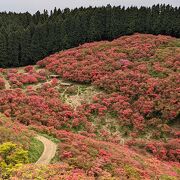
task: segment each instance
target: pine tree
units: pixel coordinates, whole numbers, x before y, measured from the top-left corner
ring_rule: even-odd
[[[8,36],[8,51],[7,49],[9,62],[8,64],[11,66],[18,66],[21,64],[18,62],[22,61],[20,59],[21,56],[20,51],[21,48],[20,43],[20,33],[19,31],[17,32],[11,32]]]
[[[9,61],[8,62],[7,55],[7,44],[5,36],[1,33],[0,34],[0,67],[6,67],[7,66]]]
[[[22,33],[21,38],[21,59],[20,64],[21,66],[31,64],[33,64],[31,54],[31,34],[29,29],[26,30],[25,29]]]

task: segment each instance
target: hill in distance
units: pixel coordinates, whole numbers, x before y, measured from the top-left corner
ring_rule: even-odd
[[[75,48],[60,52],[50,56],[38,62],[37,65],[11,69],[0,69],[0,110],[4,120],[9,119],[14,126],[9,126],[10,132],[14,128],[24,126],[18,130],[25,135],[30,136],[30,142],[37,134],[41,134],[57,144],[58,147],[56,155],[49,165],[37,165],[33,164],[41,154],[36,155],[30,158],[29,162],[16,168],[10,173],[8,178],[13,179],[90,179],[109,180],[144,179],[175,180],[180,178],[180,142],[179,138],[180,134],[179,111],[180,104],[179,100],[180,40],[169,36],[145,34],[135,34],[130,36],[124,36],[114,40],[112,42],[106,41],[88,43]],[[23,145],[27,142],[22,137],[18,140],[10,138],[4,138],[1,143],[11,142],[22,145],[25,150],[32,152],[34,147],[37,142],[30,148]]]

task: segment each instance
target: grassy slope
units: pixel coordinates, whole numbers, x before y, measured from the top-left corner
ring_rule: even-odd
[[[32,139],[31,137],[31,141],[29,151],[29,160],[31,163],[35,163],[39,158],[43,152],[44,148],[44,146],[42,142],[38,140],[33,137]]]

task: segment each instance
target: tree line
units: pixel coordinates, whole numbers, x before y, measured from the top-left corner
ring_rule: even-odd
[[[151,7],[130,7],[126,8],[121,6],[115,7],[108,5],[105,7],[98,7],[78,8],[71,10],[67,8],[63,10],[56,8],[49,13],[46,9],[42,14],[38,11],[33,15],[27,12],[25,13],[0,12],[0,67],[12,67],[23,66],[36,63],[39,60],[55,52],[77,46],[86,42],[89,42],[103,40],[111,40],[123,35],[129,35],[137,32],[141,33],[160,34],[169,35],[177,37],[180,37],[180,7],[173,7],[169,5],[155,5]]]

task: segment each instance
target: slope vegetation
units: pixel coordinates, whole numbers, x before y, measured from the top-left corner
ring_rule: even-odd
[[[37,132],[44,133],[59,139],[56,156],[57,160],[60,164],[54,164],[46,166],[32,165],[21,167],[18,171],[14,172],[12,179],[34,179],[43,178],[48,179],[52,178],[67,179],[130,179],[158,179],[162,180],[169,179],[179,179],[180,165],[179,163],[180,159],[179,149],[180,145],[179,136],[179,88],[180,48],[180,40],[167,36],[144,34],[134,34],[136,35],[122,37],[111,42],[106,41],[90,43],[65,51],[60,52],[46,58],[38,62],[36,66],[30,66],[14,69],[0,69],[1,77],[0,82],[1,87],[0,94],[0,111],[11,118],[16,122],[27,126]],[[7,82],[9,83],[9,89],[5,89]]]

